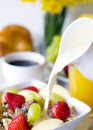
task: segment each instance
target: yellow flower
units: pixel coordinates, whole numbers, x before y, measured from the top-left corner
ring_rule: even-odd
[[[66,0],[65,1],[63,0],[41,0],[42,6],[42,10],[46,11],[47,12],[55,14],[60,12],[63,7],[65,6],[66,2]]]
[[[23,2],[36,2],[36,0],[20,0]]]
[[[85,3],[88,1],[86,0],[41,0],[42,7],[42,11],[43,10],[50,13],[55,14],[60,12],[64,7],[73,6],[79,3]]]
[[[52,13],[53,14],[57,14],[65,7],[71,6],[75,6],[76,4],[83,3],[81,4],[93,3],[93,0],[20,0],[23,2],[33,2],[40,1],[40,2],[42,6],[42,10],[46,12]]]
[[[40,1],[40,2],[42,6],[42,10],[46,12],[52,13],[53,14],[57,14],[65,7],[71,6],[75,6],[76,4],[83,3],[81,4],[93,3],[93,0],[20,0],[23,2],[33,2]]]

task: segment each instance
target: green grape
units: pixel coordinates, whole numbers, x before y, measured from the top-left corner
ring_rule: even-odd
[[[30,105],[27,115],[27,119],[30,125],[31,124],[37,122],[40,118],[41,112],[41,108],[39,104],[38,103],[34,103]]]
[[[50,99],[49,104],[50,106],[54,104],[55,102],[60,101],[64,101],[64,98],[56,93],[52,93]]]
[[[38,98],[38,102],[41,107],[42,109],[44,105],[44,100],[39,94]]]
[[[6,88],[6,92],[8,92],[15,93],[15,94],[19,92],[20,90],[18,88],[8,87],[10,88]]]
[[[34,99],[39,103],[42,108],[44,104],[44,100],[39,93],[29,90],[22,90],[17,93],[23,96],[24,96],[26,101],[30,101]]]
[[[27,103],[27,101],[31,101],[34,100],[38,102],[41,107],[45,106],[44,105],[44,101],[42,97],[38,94],[34,92],[33,93],[29,93],[25,98]]]
[[[33,93],[29,93],[26,98],[26,102],[29,101],[36,100],[38,103],[38,99],[37,96]]]

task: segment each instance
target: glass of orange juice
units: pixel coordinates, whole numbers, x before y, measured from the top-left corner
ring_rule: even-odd
[[[70,65],[69,68],[69,90],[71,95],[81,100],[86,103],[92,108],[92,113],[93,111],[93,81],[88,79],[82,75],[78,69],[77,69],[75,65]]]

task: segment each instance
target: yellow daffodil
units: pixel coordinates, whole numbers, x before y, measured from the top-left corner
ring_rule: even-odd
[[[86,4],[89,3],[93,3],[93,0],[20,0],[23,2],[33,2],[40,1],[40,2],[42,6],[42,10],[46,12],[48,12],[54,14],[58,14],[64,7],[73,6],[77,4],[82,3]]]
[[[41,0],[42,6],[42,10],[43,10],[47,12],[55,14],[60,12],[63,8],[69,6],[73,6],[77,4],[78,3],[82,2],[86,2],[88,0]]]
[[[42,6],[42,10],[43,10],[50,13],[55,14],[60,12],[65,5],[67,3],[63,0],[41,0]]]

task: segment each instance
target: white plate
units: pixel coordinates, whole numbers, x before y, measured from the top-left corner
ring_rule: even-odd
[[[74,129],[87,115],[90,111],[91,110],[89,106],[84,103],[73,97],[72,97],[66,101],[68,102],[68,103],[73,105],[77,111],[79,115],[75,118],[74,119],[63,124],[59,127],[54,130],[74,130]],[[26,82],[14,85],[13,86],[13,87],[21,88],[31,85],[33,85],[39,88],[41,88],[46,85],[45,83],[37,80],[32,80],[27,82]],[[12,86],[8,86],[8,87],[12,87]],[[4,89],[3,90],[4,92]]]

